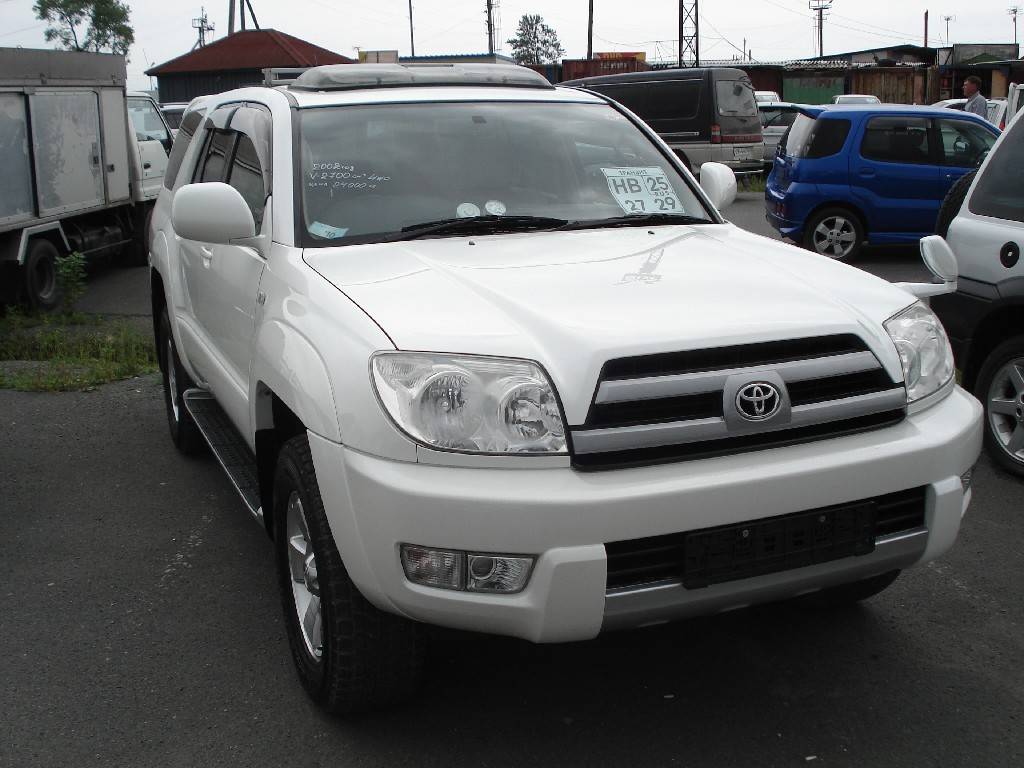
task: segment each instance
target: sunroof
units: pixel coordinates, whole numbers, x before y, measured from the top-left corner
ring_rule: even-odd
[[[514,65],[482,64],[355,64],[322,66],[309,69],[289,84],[289,90],[324,91],[426,86],[490,86],[547,89],[555,88],[542,75],[527,68]]]

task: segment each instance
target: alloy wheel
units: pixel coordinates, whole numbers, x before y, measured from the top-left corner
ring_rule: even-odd
[[[174,353],[173,339],[169,337],[167,341],[166,350],[166,359],[165,364],[167,372],[169,393],[168,393],[170,405],[174,421],[177,424],[180,420],[176,371]]]
[[[993,377],[987,398],[989,427],[999,446],[1016,462],[1024,463],[1024,357],[1008,361]]]
[[[813,242],[815,250],[820,254],[837,259],[842,259],[848,256],[856,246],[856,229],[850,220],[842,216],[829,216],[821,221],[813,232]]]
[[[322,657],[323,647],[322,610],[316,560],[311,544],[308,525],[299,493],[293,490],[288,499],[286,515],[286,531],[288,546],[288,561],[292,584],[293,600],[301,632],[307,652],[315,661]]]

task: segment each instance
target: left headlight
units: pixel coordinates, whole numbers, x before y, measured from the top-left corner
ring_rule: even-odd
[[[371,378],[383,407],[398,427],[418,442],[434,448],[470,453],[497,454],[566,454],[567,450],[561,410],[554,389],[547,376],[537,364],[524,360],[477,356],[422,353],[382,352],[371,357]]]
[[[921,303],[916,303],[886,322],[885,327],[897,349],[901,360],[908,397],[909,404],[933,394],[949,382],[954,373],[953,355],[947,335],[940,321],[928,307]]]

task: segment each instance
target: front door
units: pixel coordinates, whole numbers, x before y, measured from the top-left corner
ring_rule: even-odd
[[[943,118],[935,121],[937,130],[938,138],[941,143],[944,167],[941,180],[943,197],[961,177],[978,168],[994,145],[997,137],[983,126],[965,118]]]
[[[128,108],[132,128],[135,134],[137,158],[141,172],[142,199],[153,199],[158,195],[166,168],[169,151],[172,141],[169,131],[156,105],[151,99],[138,97],[128,98]]]
[[[871,117],[866,123],[857,149],[850,153],[850,183],[852,192],[866,214],[871,238],[899,235],[909,237],[933,232],[938,201],[941,200],[941,169],[931,141],[930,121],[926,118],[899,116]]]

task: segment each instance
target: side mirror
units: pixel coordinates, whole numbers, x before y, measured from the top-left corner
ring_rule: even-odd
[[[946,240],[940,236],[934,235],[923,238],[920,242],[921,257],[929,271],[943,282],[939,284],[933,283],[898,283],[897,285],[917,297],[924,299],[934,296],[955,292],[957,288],[957,282],[959,274],[957,258]]]
[[[922,258],[929,271],[944,282],[948,283],[958,281],[959,274],[957,258],[949,245],[943,237],[934,235],[921,238],[920,247]]]
[[[214,244],[229,244],[235,241],[250,239],[256,236],[255,222],[249,207],[236,189],[222,182],[187,184],[175,193],[172,205],[171,218],[175,233],[185,239]]]
[[[700,184],[717,210],[723,210],[734,202],[737,194],[737,182],[734,172],[727,166],[720,163],[710,162],[702,165],[700,169]]]

